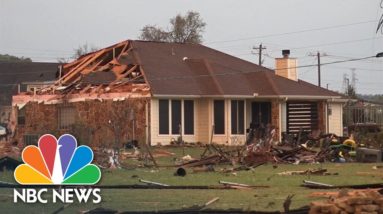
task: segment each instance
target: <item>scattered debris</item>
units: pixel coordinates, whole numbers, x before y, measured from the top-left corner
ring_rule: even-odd
[[[175,156],[175,153],[170,152],[162,149],[155,149],[153,152],[153,156],[154,158],[165,157]]]
[[[379,169],[383,169],[383,166],[381,165],[376,165],[378,166],[374,166],[371,168],[376,170]]]
[[[165,186],[166,187],[171,185],[155,182],[141,179],[139,179],[139,182],[145,183],[151,185],[161,186]]]
[[[218,201],[219,199],[219,197],[216,197],[212,199],[207,202],[203,205],[201,209],[205,209],[206,207]]]
[[[199,167],[194,167],[193,169],[193,173],[204,172],[214,172],[215,170],[213,166],[214,165],[209,165],[205,166]]]
[[[184,156],[180,159],[185,162],[189,162],[197,159],[192,158],[190,155],[185,155],[187,156]]]
[[[175,176],[179,176],[183,177],[186,176],[187,173],[185,169],[181,167],[179,168],[178,168],[174,174]]]
[[[320,213],[382,213],[383,207],[383,197],[378,191],[374,190],[366,190],[362,191],[354,191],[353,194],[347,193],[338,194],[337,196],[333,197],[326,201],[320,202],[312,202],[310,206],[310,211],[308,212],[313,214]]]
[[[116,210],[100,207],[99,207],[94,209],[81,212],[81,213],[86,214],[115,214],[119,212]]]
[[[295,171],[286,171],[278,173],[276,174],[281,175],[338,175],[338,173],[331,173],[327,172],[327,169],[307,169],[309,170]]]
[[[368,189],[375,188],[383,188],[383,183],[366,184],[352,185],[333,185],[316,182],[304,180],[302,186],[309,188],[316,189],[340,189],[344,188],[355,189],[365,189],[370,188]]]
[[[290,206],[292,202],[292,198],[296,195],[293,194],[292,195],[288,195],[283,204],[284,210],[287,214],[290,210]]]
[[[313,192],[309,194],[309,197],[326,197],[330,198],[348,196],[357,196],[361,194],[359,193],[363,193],[372,191],[376,191],[380,190],[379,188],[375,188],[373,189],[368,189],[354,190],[342,189],[337,192],[333,191],[329,192]]]
[[[218,182],[226,187],[228,187],[236,189],[245,189],[262,188],[269,188],[269,186],[257,186],[244,184],[231,182],[224,181],[220,181]]]
[[[307,187],[318,188],[330,188],[335,186],[332,185],[323,183],[311,181],[305,180],[303,182],[303,186]]]

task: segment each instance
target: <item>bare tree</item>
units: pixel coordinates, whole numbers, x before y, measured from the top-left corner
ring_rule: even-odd
[[[152,25],[146,25],[141,29],[141,33],[140,38],[144,40],[153,41],[169,41],[169,33],[162,29],[162,28]]]
[[[85,45],[81,45],[76,49],[74,49],[74,53],[73,58],[76,59],[83,55],[84,55],[97,50],[98,48],[92,45],[88,45],[88,43],[83,44]]]
[[[184,17],[180,14],[170,19],[170,30],[167,31],[159,27],[152,25],[147,25],[142,28],[141,32],[140,39],[152,41],[176,42],[183,43],[202,43],[202,34],[204,31],[206,24],[201,18],[199,12],[189,11]]]

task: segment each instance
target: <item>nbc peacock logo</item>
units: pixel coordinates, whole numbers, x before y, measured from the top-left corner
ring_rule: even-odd
[[[91,163],[93,159],[93,151],[87,146],[82,145],[77,147],[77,142],[76,138],[69,134],[64,134],[57,139],[52,135],[46,134],[41,136],[38,142],[38,147],[33,145],[28,146],[23,150],[22,155],[23,164],[17,167],[14,173],[15,180],[20,184],[25,185],[92,185],[98,183],[101,177],[100,169],[95,165]]]

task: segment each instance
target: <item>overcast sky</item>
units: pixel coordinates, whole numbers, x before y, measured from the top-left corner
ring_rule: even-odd
[[[4,0],[0,0],[0,53],[29,57],[34,61],[57,61],[57,58],[72,56],[75,48],[86,43],[95,47],[102,48],[127,39],[137,39],[141,28],[147,24],[153,24],[167,28],[170,18],[179,13],[185,13],[189,10],[198,11],[207,24],[204,36],[204,45],[253,62],[258,62],[258,55],[252,54],[252,47],[263,43],[267,48],[264,52],[264,66],[274,68],[274,57],[281,57],[281,49],[291,49],[291,57],[297,57],[299,65],[315,64],[317,59],[309,54],[319,51],[325,56],[321,57],[321,62],[328,62],[370,56],[383,51],[383,34],[374,32],[383,11],[380,7],[380,0],[151,0]],[[383,94],[383,58],[322,66],[322,87],[329,83],[329,89],[342,90],[343,75],[348,74],[350,79],[353,68],[356,74],[356,87],[358,93],[372,94],[377,93]],[[299,78],[317,84],[316,66],[298,69]]]

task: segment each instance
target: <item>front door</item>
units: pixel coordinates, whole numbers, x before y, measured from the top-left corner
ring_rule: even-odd
[[[258,126],[262,125],[265,126],[270,123],[271,123],[271,102],[252,102],[252,123],[254,126]]]

